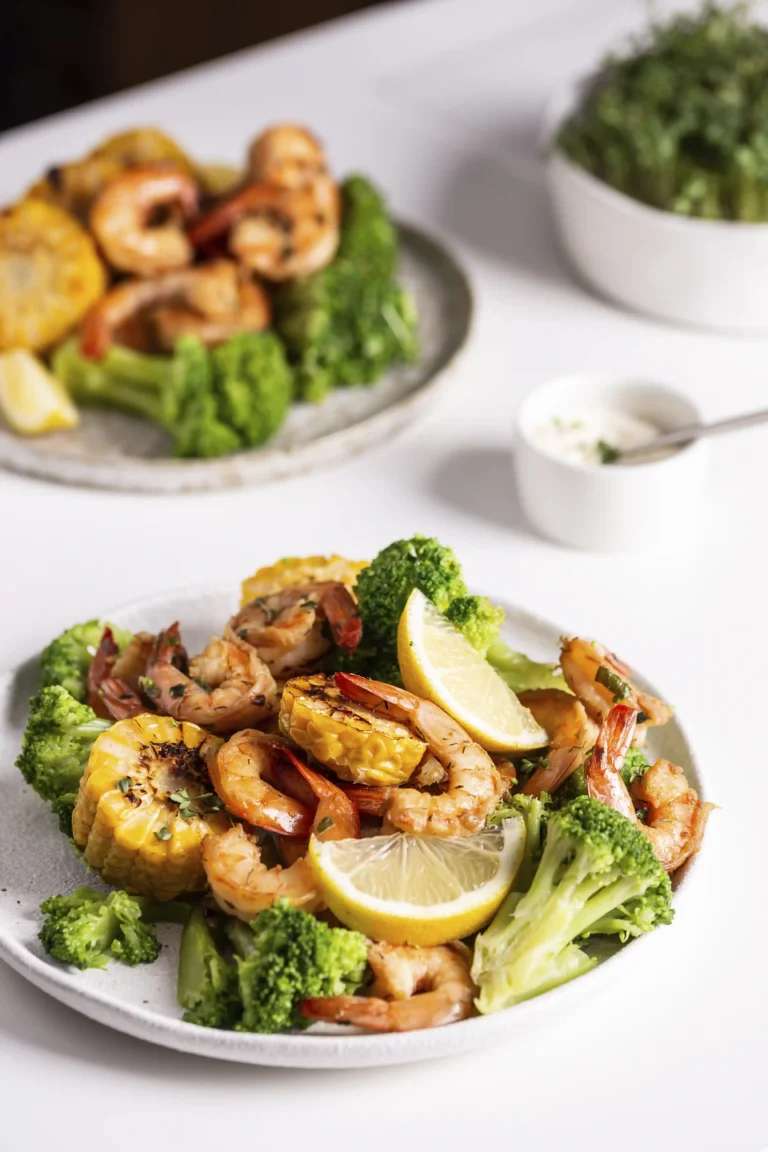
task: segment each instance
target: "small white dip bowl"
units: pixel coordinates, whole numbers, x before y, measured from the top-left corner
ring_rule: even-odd
[[[768,225],[688,218],[650,207],[616,190],[570,161],[563,152],[553,147],[546,160],[547,178],[557,225],[565,251],[584,280],[601,293],[630,308],[674,322],[738,332],[763,332],[768,330]],[[585,90],[588,80],[555,97],[547,117],[547,148],[556,135],[557,128]]]
[[[559,378],[534,390],[524,401],[518,415],[514,447],[514,465],[520,501],[528,519],[544,536],[575,548],[606,552],[677,548],[689,538],[706,503],[705,487],[709,461],[709,445],[702,439],[646,463],[591,465],[563,461],[537,445],[537,430],[557,418],[565,420],[589,410],[613,409],[647,421],[666,432],[701,420],[697,407],[685,396],[666,386],[628,378],[620,379],[605,376],[575,375]]]

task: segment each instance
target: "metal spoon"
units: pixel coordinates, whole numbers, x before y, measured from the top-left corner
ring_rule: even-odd
[[[684,445],[700,438],[739,430],[757,425],[768,421],[768,409],[751,413],[706,424],[691,424],[669,432],[662,433],[644,444],[623,450],[615,449],[616,455],[612,455],[611,463],[631,461],[660,449],[677,445]]]

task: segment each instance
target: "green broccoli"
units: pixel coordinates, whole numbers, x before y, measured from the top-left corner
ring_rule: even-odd
[[[360,933],[332,927],[282,899],[258,915],[250,926],[231,921],[226,930],[235,948],[243,1016],[236,1028],[243,1031],[273,1033],[304,1023],[300,1009],[301,1001],[308,998],[331,996],[354,992],[362,983],[366,968],[368,943]]]
[[[416,317],[412,298],[394,281],[399,237],[380,194],[363,176],[352,176],[342,184],[342,222],[339,249],[331,265],[313,275],[287,283],[277,291],[275,324],[295,368],[298,394],[304,399],[318,402],[336,387],[374,383],[392,363],[412,361],[417,356]]]
[[[446,618],[462,632],[476,650],[485,656],[491,644],[498,639],[499,630],[504,619],[504,611],[499,607],[493,606],[487,598],[474,595],[466,595],[454,598],[445,611]]]
[[[268,331],[257,333],[244,333],[219,346],[212,354],[214,380],[222,416],[228,426],[235,429],[245,446],[258,446],[271,438],[283,424],[293,400],[293,374],[287,362],[283,345],[275,333]]]
[[[488,820],[490,826],[501,824],[504,820],[521,816],[525,825],[525,845],[523,858],[517,871],[513,885],[513,892],[521,894],[529,889],[543,849],[547,821],[551,807],[551,799],[546,792],[537,797],[517,794],[508,801],[501,802]]]
[[[183,337],[178,341],[173,357],[148,356],[114,344],[101,362],[94,362],[81,355],[76,337],[70,339],[56,350],[52,359],[53,372],[79,404],[119,409],[148,418],[163,428],[173,437],[175,456],[213,458],[237,451],[242,445],[240,435],[222,419],[214,386],[211,358],[200,341],[192,337]]]
[[[554,794],[553,801],[557,807],[561,807],[577,797],[587,795],[587,789],[585,767],[581,766],[571,773],[559,787]],[[631,748],[627,754],[620,772],[626,786],[629,787],[634,780],[643,775],[649,766],[649,761],[642,751],[636,748]]]
[[[196,908],[191,914],[183,930],[180,948],[177,987],[177,1000],[185,1010],[184,1021],[206,1027],[233,1028],[243,1012],[238,989],[237,971],[234,965],[225,960],[220,952],[202,909]]]
[[[533,689],[548,688],[557,688],[566,692],[570,692],[558,663],[534,662],[521,653],[511,650],[502,640],[494,639],[485,654],[486,658],[515,693]]]
[[[23,739],[21,752],[15,763],[24,778],[44,800],[54,800],[77,789],[93,744],[99,734],[107,730],[112,722],[98,718],[90,707],[73,698],[65,688],[56,685],[43,688],[31,701],[29,717]]]
[[[671,883],[638,825],[594,798],[580,797],[547,818],[544,849],[530,887],[520,899],[512,892],[488,928],[476,938],[472,974],[480,990],[477,1006],[482,1013],[495,1012],[557,986],[589,970],[597,961],[579,947],[579,943],[594,934],[617,934],[622,941],[672,921]]]
[[[72,826],[72,818],[77,798],[77,792],[66,792],[54,798],[51,802],[51,810],[57,818],[60,831],[71,840],[73,835]]]
[[[637,779],[643,776],[650,765],[649,761],[640,748],[630,748],[625,757],[623,765],[621,769],[621,774],[625,784],[628,787]]]
[[[153,962],[159,954],[160,946],[154,929],[144,921],[141,902],[123,891],[115,890],[106,895],[83,885],[70,894],[50,897],[39,906],[47,917],[38,936],[46,951],[55,959],[82,969],[106,967],[110,958],[116,958],[131,966]]]
[[[40,655],[40,688],[59,685],[78,701],[85,702],[87,698],[87,676],[94,655],[99,645],[105,627],[110,627],[115,641],[122,650],[132,638],[132,633],[103,620],[92,620],[85,623],[74,625],[50,642]]]

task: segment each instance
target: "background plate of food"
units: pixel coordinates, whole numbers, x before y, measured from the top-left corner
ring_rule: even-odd
[[[29,981],[77,1011],[122,1032],[182,1051],[247,1063],[299,1067],[354,1067],[393,1064],[475,1048],[614,979],[627,979],[643,948],[660,947],[690,885],[711,804],[699,798],[704,783],[679,720],[653,687],[600,645],[577,638],[515,606],[501,608],[468,593],[454,554],[434,539],[416,537],[389,545],[369,566],[335,557],[281,560],[244,581],[240,601],[230,586],[164,592],[67,631],[37,659],[0,680],[0,763],[4,800],[0,818],[0,956]]]
[[[414,227],[394,222],[379,190],[360,174],[337,181],[316,138],[296,125],[266,129],[250,147],[245,171],[197,164],[159,129],[137,129],[111,138],[81,159],[54,167],[0,218],[0,413],[0,463],[11,469],[67,483],[126,489],[173,492],[269,481],[345,458],[394,433],[427,405],[470,332],[472,289],[459,265],[440,243]]]

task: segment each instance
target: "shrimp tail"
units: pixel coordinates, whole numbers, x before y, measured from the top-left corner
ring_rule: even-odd
[[[107,677],[101,684],[100,695],[109,716],[115,720],[131,718],[152,711],[142,701],[137,693],[122,679],[115,677]]]
[[[344,790],[304,763],[290,747],[282,746],[281,750],[299,774],[309,786],[319,801],[313,824],[313,832],[320,839],[343,839],[360,837],[360,823],[358,811]]]
[[[621,775],[625,755],[631,745],[637,722],[637,710],[627,705],[617,704],[611,710],[604,721],[586,768],[586,782],[588,794],[634,821],[636,817],[633,801]]]
[[[120,650],[115,640],[111,628],[105,627],[98,647],[89,668],[87,678],[87,694],[88,704],[99,717],[103,719],[110,718],[110,714],[103,699],[101,690],[104,681],[110,676],[112,668]]]

